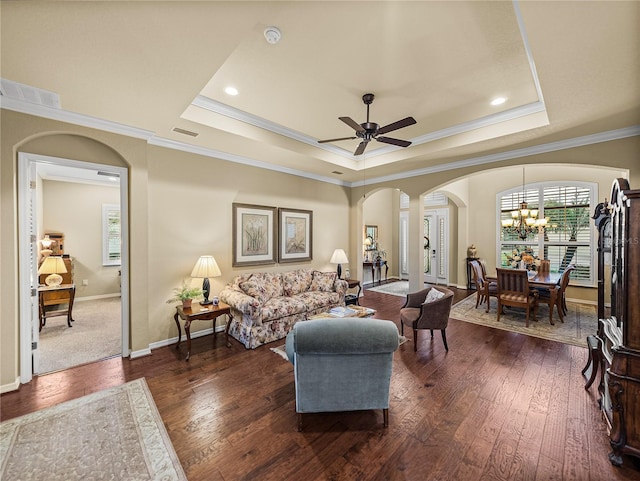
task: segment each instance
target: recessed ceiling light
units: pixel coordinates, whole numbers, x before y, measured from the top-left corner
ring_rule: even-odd
[[[499,97],[492,100],[491,103],[492,106],[497,106],[502,104],[506,102],[507,99],[503,97]]]
[[[225,93],[229,95],[234,96],[238,95],[239,92],[238,91],[235,87],[230,86],[225,88]]]

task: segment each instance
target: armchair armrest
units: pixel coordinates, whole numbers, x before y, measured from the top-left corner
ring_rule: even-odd
[[[336,278],[334,282],[334,289],[343,299],[348,289],[348,284],[346,280]]]

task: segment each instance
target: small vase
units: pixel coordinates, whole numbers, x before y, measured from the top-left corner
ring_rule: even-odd
[[[191,308],[193,299],[184,299],[182,302],[182,307],[186,309],[187,308]]]

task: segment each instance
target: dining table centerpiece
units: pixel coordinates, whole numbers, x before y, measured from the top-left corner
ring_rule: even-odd
[[[516,247],[512,250],[511,254],[505,254],[507,258],[507,265],[512,268],[516,268],[525,269],[531,271],[536,271],[540,265],[541,261],[538,256],[533,253],[533,248],[526,246],[521,250]]]

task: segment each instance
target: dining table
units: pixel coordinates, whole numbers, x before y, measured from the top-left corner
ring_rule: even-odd
[[[559,281],[562,277],[562,273],[544,271],[546,272],[531,271],[527,271],[529,287],[537,288],[548,289],[550,293],[550,299],[549,320],[552,325],[553,323],[552,317],[554,308],[559,300],[557,298],[559,290]],[[491,275],[487,275],[487,282],[497,282],[497,277],[496,273]],[[563,310],[558,304],[557,309],[561,322],[564,322]]]

